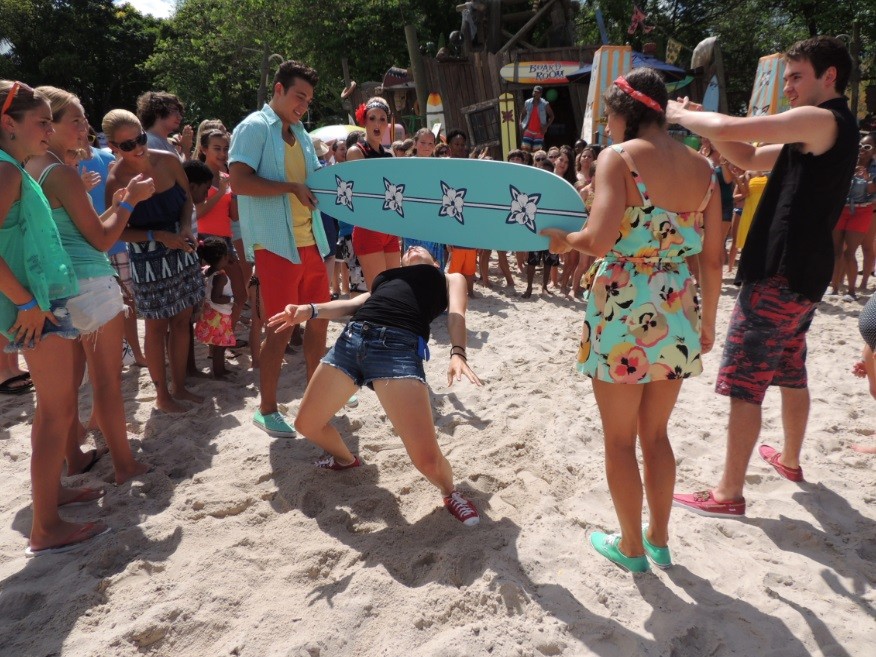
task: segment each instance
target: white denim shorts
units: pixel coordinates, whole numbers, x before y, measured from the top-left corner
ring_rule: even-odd
[[[71,316],[73,326],[84,335],[94,332],[125,310],[124,302],[120,285],[114,276],[88,278],[79,280],[80,293],[67,301],[67,309]]]

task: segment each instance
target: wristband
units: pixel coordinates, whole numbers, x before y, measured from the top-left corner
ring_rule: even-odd
[[[17,305],[17,309],[20,311],[27,311],[38,307],[38,303],[34,296],[30,301],[26,303],[21,305]]]
[[[128,211],[129,213],[133,213],[134,209],[134,206],[126,201],[123,201],[119,203],[119,207],[124,209]]]
[[[147,230],[146,233],[147,241],[155,241],[154,232],[153,230]]]
[[[312,312],[311,319],[317,318],[319,313],[316,307],[313,303],[308,304],[310,305]]]

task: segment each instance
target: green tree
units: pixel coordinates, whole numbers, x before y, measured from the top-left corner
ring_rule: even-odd
[[[263,52],[279,54],[283,59],[297,59],[314,67],[321,76],[309,120],[315,124],[330,121],[344,121],[339,94],[344,85],[341,70],[341,57],[348,57],[352,77],[360,81],[380,80],[391,65],[407,66],[409,61],[403,29],[404,24],[415,24],[421,42],[434,41],[460,25],[453,0],[335,0],[331,3],[298,0],[183,0],[173,17],[162,30],[154,53],[146,66],[160,86],[181,96],[190,108],[189,115],[193,118],[217,117],[232,125],[254,108]],[[269,70],[271,79],[276,66],[273,60]]]
[[[131,107],[137,95],[151,87],[152,81],[142,66],[153,48],[160,20],[142,15],[130,5],[115,6],[111,0],[0,0],[0,39],[9,42],[9,52],[0,58],[0,71],[4,76],[23,80],[32,86],[49,85],[61,87],[78,95],[94,124],[98,123],[105,112],[115,107]]]

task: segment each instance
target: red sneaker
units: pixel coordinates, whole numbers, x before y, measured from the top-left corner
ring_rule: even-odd
[[[804,481],[802,467],[790,468],[780,463],[781,453],[776,450],[772,447],[763,443],[759,448],[759,453],[763,460],[770,465],[783,477],[793,482],[800,482]]]
[[[360,467],[362,464],[358,456],[354,456],[354,460],[352,463],[345,465],[340,464],[335,460],[333,456],[327,456],[316,461],[314,465],[319,468],[332,470],[336,471],[340,471],[353,468]]]
[[[466,526],[473,526],[479,524],[479,515],[477,510],[471,502],[461,496],[458,491],[453,491],[450,496],[443,498],[444,505],[451,514]]]
[[[726,502],[717,501],[711,490],[698,492],[691,494],[673,494],[673,506],[681,507],[700,515],[710,517],[745,517],[746,503],[744,499]]]

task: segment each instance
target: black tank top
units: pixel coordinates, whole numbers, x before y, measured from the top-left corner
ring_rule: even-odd
[[[856,163],[859,137],[855,119],[849,109],[845,96],[824,102],[818,106],[833,112],[838,128],[836,141],[828,151],[818,156],[801,152],[797,144],[785,144],[767,183],[754,217],[739,264],[736,283],[754,282],[778,275],[788,278],[790,289],[816,302],[820,301],[831,279],[834,264],[832,232],[841,213]]]
[[[392,157],[392,154],[385,150],[382,145],[379,146],[379,150],[375,150],[367,141],[361,141],[356,144],[363,153],[365,159]]]
[[[448,307],[448,298],[445,274],[435,266],[427,263],[385,270],[375,278],[370,298],[354,314],[351,321],[366,321],[376,325],[400,328],[413,332],[428,341],[430,334],[430,323]]]

